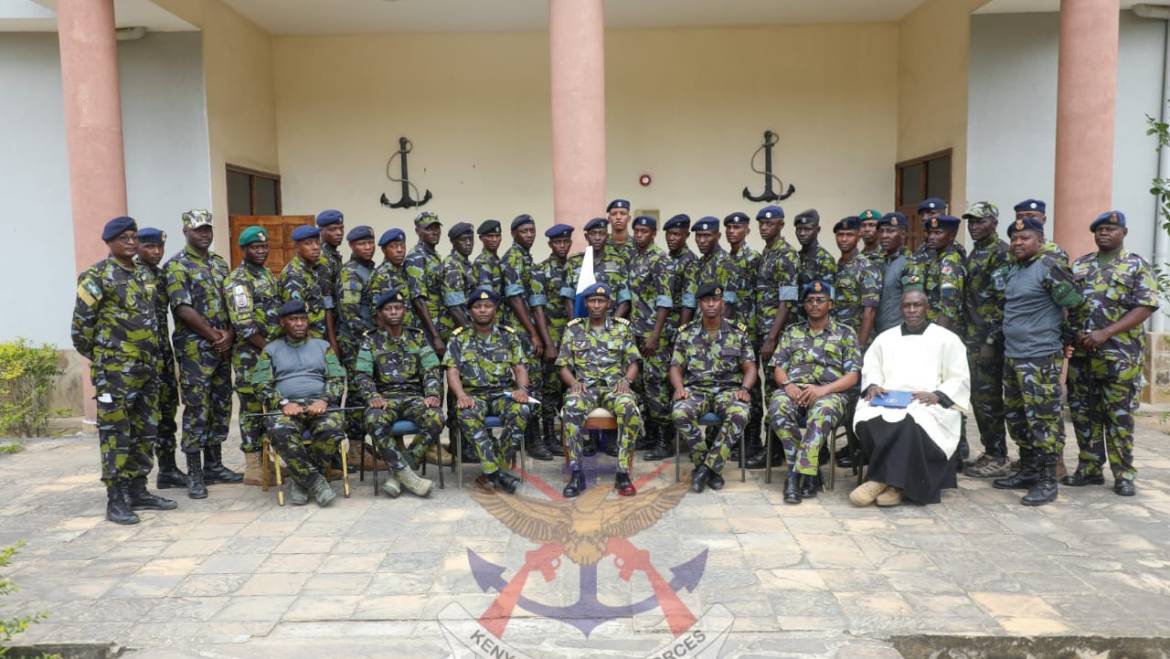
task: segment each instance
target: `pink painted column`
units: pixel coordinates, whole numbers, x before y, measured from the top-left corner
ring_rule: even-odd
[[[602,0],[549,0],[549,15],[554,209],[555,221],[575,226],[574,245],[580,248],[585,242],[581,228],[588,219],[604,214],[606,176],[604,9]]]
[[[99,235],[106,220],[127,213],[127,201],[113,0],[60,0],[57,4],[59,39],[74,237],[75,264],[78,273],[109,254]],[[92,386],[87,377],[84,389],[86,418],[94,418],[96,412]]]
[[[1112,207],[1115,108],[1119,30],[1119,0],[1061,0],[1055,170],[1055,206],[1051,214],[1054,238],[1073,258],[1096,249],[1088,227],[1094,217]]]

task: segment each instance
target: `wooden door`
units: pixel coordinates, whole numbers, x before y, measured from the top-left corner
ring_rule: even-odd
[[[229,215],[229,224],[231,239],[231,267],[236,268],[242,261],[242,253],[238,243],[239,234],[249,226],[258,225],[264,228],[268,233],[270,249],[266,266],[275,274],[279,274],[283,268],[295,255],[295,245],[291,237],[293,230],[298,226],[315,223],[314,215]]]
[[[938,197],[951,206],[951,149],[901,162],[896,164],[896,188],[895,192],[896,210],[905,214],[909,221],[907,245],[912,251],[924,242],[924,229],[917,220],[917,207],[920,202],[929,197]],[[948,213],[954,215],[962,210],[949,208]]]

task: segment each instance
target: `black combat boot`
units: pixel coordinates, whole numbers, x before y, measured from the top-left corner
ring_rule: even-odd
[[[642,436],[635,441],[634,449],[638,451],[649,450],[655,447],[657,442],[657,438],[660,431],[660,427],[656,421],[651,419],[647,418],[644,427],[644,432]]]
[[[592,457],[596,455],[597,451],[597,444],[599,440],[599,431],[591,430],[582,438],[581,454],[585,457]]]
[[[748,459],[746,465],[748,469],[764,469],[767,465],[767,448],[765,447],[756,453]],[[773,467],[783,465],[785,461],[782,443],[778,438],[773,437],[771,444],[772,459],[771,463]]]
[[[1022,499],[1021,503],[1026,506],[1041,506],[1056,500],[1058,493],[1058,486],[1056,476],[1057,464],[1060,456],[1054,452],[1041,455],[1035,459],[1039,464],[1039,474],[1036,482]]]
[[[814,475],[801,475],[801,486],[800,491],[802,499],[810,499],[816,497],[821,486],[820,477],[819,473]]]
[[[1076,469],[1072,474],[1067,474],[1060,480],[1060,484],[1075,487],[1080,487],[1090,485],[1104,485],[1105,479],[1103,473],[1092,474],[1088,473],[1083,464],[1079,464]]]
[[[489,481],[498,489],[510,494],[515,493],[519,480],[509,473],[503,470],[497,470],[488,477]]]
[[[185,453],[187,465],[187,486],[189,498],[196,499],[202,499],[207,498],[208,492],[205,484],[201,462],[201,453],[198,450]]]
[[[620,496],[624,496],[627,497],[636,495],[636,489],[631,480],[627,472],[617,471],[615,478],[615,488]]]
[[[724,487],[725,481],[719,472],[713,470],[709,470],[709,474],[707,478],[707,484],[712,490],[719,491]]]
[[[541,434],[540,423],[540,419],[531,419],[526,429],[525,434],[526,448],[528,456],[539,461],[551,461],[553,456],[545,445]]]
[[[185,474],[179,470],[177,466],[173,449],[156,449],[156,454],[158,462],[158,471],[156,479],[156,487],[159,489],[182,488],[187,487],[187,479]]]
[[[132,479],[127,486],[127,501],[131,510],[172,510],[178,507],[175,501],[152,494],[147,489],[147,476],[142,476]]]
[[[119,525],[131,525],[139,523],[140,519],[130,508],[125,492],[126,485],[124,482],[107,487],[107,502],[106,519]]]
[[[555,424],[555,417],[549,416],[545,416],[542,421],[543,427],[543,433],[545,446],[551,455],[558,457],[563,457],[565,453],[560,434],[556,431]]]
[[[795,470],[790,470],[786,479],[783,496],[785,503],[792,504],[798,504],[802,502],[801,485],[801,475]]]
[[[1006,478],[996,479],[991,483],[994,489],[1029,489],[1040,480],[1040,467],[1038,463],[1040,456],[1031,449],[1021,449],[1018,469]]]
[[[586,489],[586,485],[583,472],[580,468],[574,468],[571,473],[570,479],[568,483],[563,489],[562,496],[566,498],[573,498],[579,496]]]
[[[604,447],[604,453],[611,457],[618,457],[619,453],[619,443],[618,432],[615,430],[605,430],[600,432],[603,437]]]
[[[209,484],[220,483],[237,483],[242,482],[244,476],[229,469],[222,464],[222,445],[215,445],[204,448],[204,481]]]
[[[695,493],[702,493],[707,484],[708,479],[711,471],[704,463],[694,470],[691,480],[692,481],[691,490]]]
[[[643,458],[647,461],[658,461],[675,456],[675,441],[676,431],[672,424],[671,426],[660,427],[657,444],[654,448],[644,454]]]

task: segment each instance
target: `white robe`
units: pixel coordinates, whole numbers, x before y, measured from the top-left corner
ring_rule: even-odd
[[[882,332],[865,353],[861,375],[861,391],[874,384],[891,391],[938,391],[946,395],[954,404],[949,408],[912,402],[905,410],[872,406],[863,398],[859,400],[854,419],[854,425],[880,416],[889,423],[897,423],[909,415],[914,421],[949,458],[953,455],[959,443],[962,420],[960,412],[968,412],[970,408],[970,378],[965,344],[952,332],[933,323],[920,335],[903,335],[901,325]]]

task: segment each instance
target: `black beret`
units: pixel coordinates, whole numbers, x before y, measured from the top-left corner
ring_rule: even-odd
[[[633,222],[634,227],[641,226],[650,227],[648,228],[657,230],[657,221],[654,217],[648,216],[638,216]]]
[[[283,318],[292,315],[307,313],[306,306],[303,301],[294,299],[286,302],[278,309],[278,317]]]
[[[515,217],[510,224],[510,230],[514,230],[526,224],[535,224],[535,222],[531,215],[526,214],[522,214]]]
[[[802,212],[795,216],[793,222],[794,226],[799,226],[811,224],[819,224],[820,218],[819,213],[814,209],[810,209]]]
[[[725,217],[723,222],[725,227],[732,224],[745,224],[750,222],[750,219],[748,215],[742,212],[733,212]]]
[[[477,234],[482,236],[488,234],[501,233],[501,225],[497,220],[489,219],[480,223],[477,229]]]
[[[838,221],[833,227],[833,232],[836,233],[840,231],[852,231],[860,229],[861,222],[860,218],[856,216],[848,216]]]
[[[143,227],[137,231],[138,239],[140,244],[163,244],[166,240],[166,236],[165,232],[153,227]]]
[[[584,226],[584,231],[589,231],[598,228],[608,228],[608,219],[599,217],[590,219]]]
[[[392,287],[377,296],[374,301],[376,309],[380,310],[382,307],[391,302],[396,302],[405,304],[405,300],[400,290]]]
[[[669,219],[663,226],[664,230],[668,230],[676,228],[681,228],[685,230],[689,230],[691,221],[689,216],[685,214],[676,214]]]
[[[718,284],[713,282],[709,282],[699,286],[696,295],[696,299],[699,300],[709,297],[718,297],[722,298],[723,294],[723,288]]]
[[[474,232],[474,228],[472,224],[465,222],[458,222],[451,227],[448,231],[448,237],[450,240],[454,240],[465,235],[469,235]]]
[[[497,293],[491,289],[485,287],[481,287],[474,290],[469,297],[469,305],[473,304],[477,302],[486,300],[494,303],[498,303],[499,297]]]

